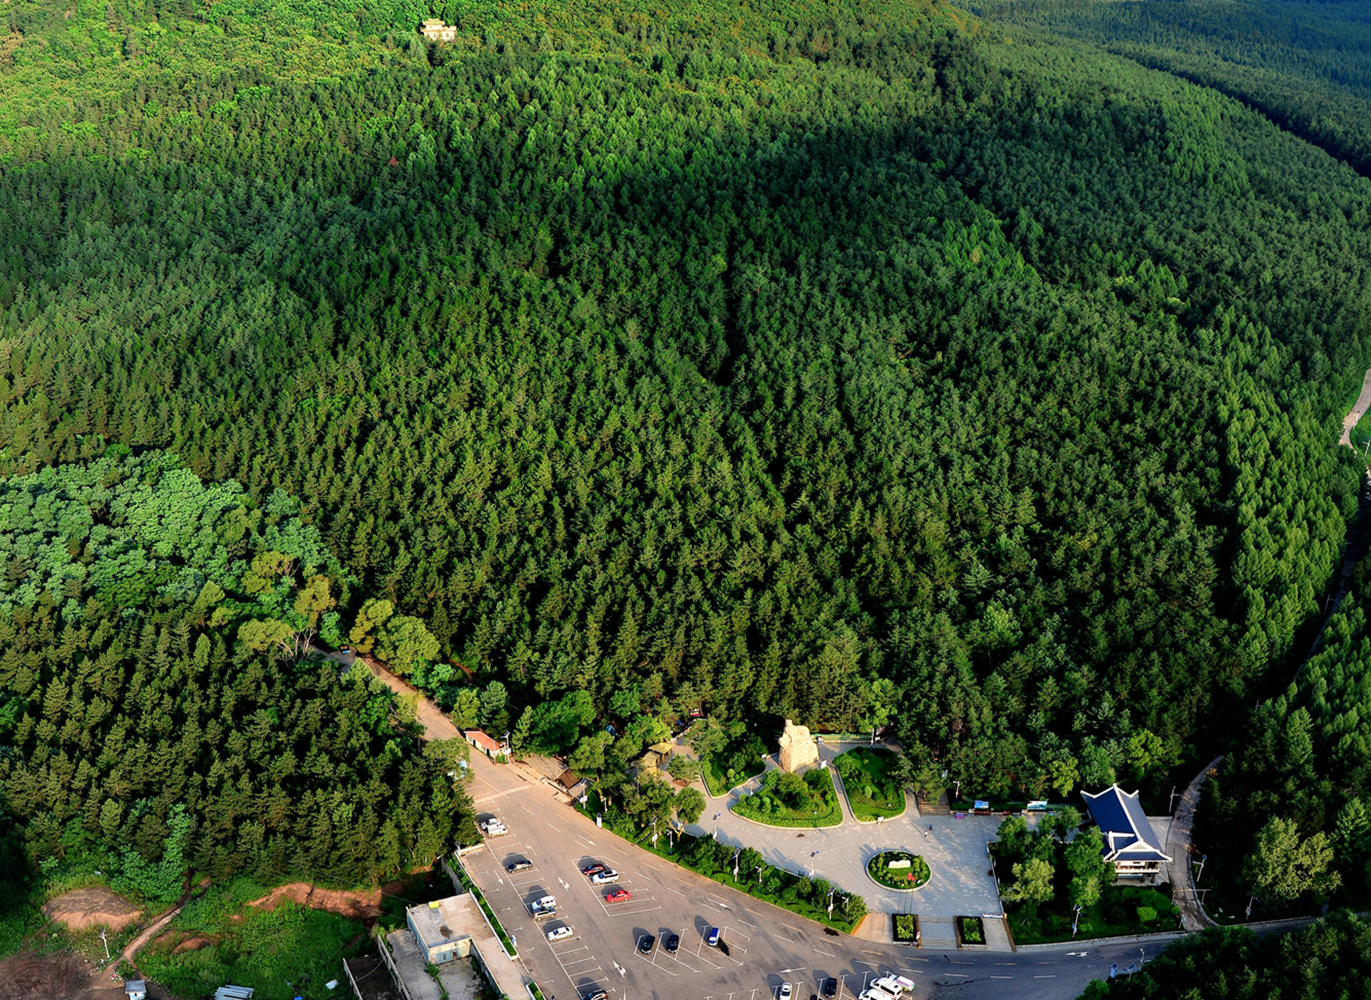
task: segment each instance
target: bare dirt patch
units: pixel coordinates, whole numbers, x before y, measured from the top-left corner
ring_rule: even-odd
[[[354,920],[370,920],[380,916],[382,892],[380,888],[360,890],[335,890],[318,888],[305,883],[293,883],[277,888],[267,895],[248,904],[270,911],[275,909],[283,899],[290,899],[307,907],[328,911]]]
[[[42,956],[15,956],[0,962],[0,997],[22,997],[28,1000],[60,999],[87,990],[91,980],[90,966],[79,957],[68,953]]]
[[[43,907],[44,914],[74,931],[104,926],[116,932],[137,921],[141,914],[141,910],[125,898],[104,887],[90,887],[61,894],[48,901]]]
[[[190,951],[198,950],[214,943],[214,940],[208,936],[203,934],[193,934],[178,943],[173,949],[173,954],[178,954]]]

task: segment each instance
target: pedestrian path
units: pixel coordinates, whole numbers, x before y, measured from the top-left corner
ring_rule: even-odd
[[[697,836],[715,836],[721,843],[757,848],[767,863],[798,874],[824,878],[841,889],[864,897],[873,913],[916,913],[948,930],[956,916],[987,916],[987,926],[1002,912],[987,852],[988,841],[993,840],[1001,818],[985,816],[922,816],[912,797],[905,815],[874,823],[858,823],[852,816],[846,793],[839,793],[845,815],[840,825],[826,828],[775,828],[742,818],[731,811],[733,803],[760,786],[760,776],[721,796],[710,796],[700,821],[686,829]],[[866,863],[875,855],[887,849],[906,849],[922,855],[930,866],[930,882],[916,890],[903,892],[878,885],[866,874]],[[820,749],[821,759],[831,767],[832,759],[849,746],[824,744]],[[1008,950],[1008,937],[1000,934],[993,942]],[[768,757],[768,769],[776,768],[776,761]],[[873,926],[873,932],[890,933]]]

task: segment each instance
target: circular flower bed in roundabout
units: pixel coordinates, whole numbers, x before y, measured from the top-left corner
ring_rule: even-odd
[[[909,851],[885,851],[878,854],[868,861],[866,871],[871,880],[886,888],[905,891],[917,889],[927,883],[930,877],[929,867],[922,857]]]

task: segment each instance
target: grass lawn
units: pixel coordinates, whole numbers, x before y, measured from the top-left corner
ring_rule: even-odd
[[[139,968],[150,978],[166,986],[173,994],[191,997],[208,995],[227,982],[252,987],[265,996],[301,996],[314,1000],[336,996],[324,984],[335,979],[345,980],[342,960],[373,948],[363,924],[327,912],[310,909],[286,898],[272,912],[242,905],[246,900],[262,894],[264,889],[242,879],[211,889],[204,897],[189,904],[172,924],[172,932],[164,942],[139,952]]]
[[[760,790],[739,800],[733,808],[734,813],[758,822],[777,827],[823,827],[840,825],[843,817],[831,776],[826,769],[816,769],[806,773],[803,777],[775,770],[768,772]]]
[[[837,756],[833,765],[839,773],[855,818],[870,821],[902,815],[907,809],[905,794],[900,782],[890,774],[897,762],[896,754],[886,749],[856,748]]]
[[[1153,888],[1137,886],[1107,886],[1098,905],[1082,911],[1076,940],[1172,930],[1178,927],[1178,917],[1172,913],[1172,904],[1167,893]],[[1016,945],[1070,941],[1073,912],[1062,889],[1055,900],[1037,906],[1006,903],[1009,925]],[[1066,880],[1059,880],[1057,884],[1066,885]]]

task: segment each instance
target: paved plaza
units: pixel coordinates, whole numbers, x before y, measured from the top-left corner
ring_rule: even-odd
[[[1003,817],[994,816],[922,816],[910,794],[906,814],[877,823],[857,822],[842,795],[844,821],[836,827],[804,829],[770,827],[738,816],[729,808],[738,798],[758,787],[759,778],[723,796],[710,797],[700,822],[686,829],[696,835],[715,836],[725,844],[756,847],[769,864],[808,875],[811,871],[847,891],[864,896],[871,912],[919,914],[925,948],[957,948],[951,921],[956,916],[999,916],[1002,912],[987,850]],[[923,856],[930,868],[930,882],[917,890],[904,892],[883,888],[868,877],[864,867],[870,858],[886,849],[907,849]],[[1010,949],[1000,920],[986,920],[985,925],[991,948]],[[825,744],[820,748],[821,760],[828,764],[840,753],[859,744]],[[776,767],[775,758],[768,757],[768,769]]]

